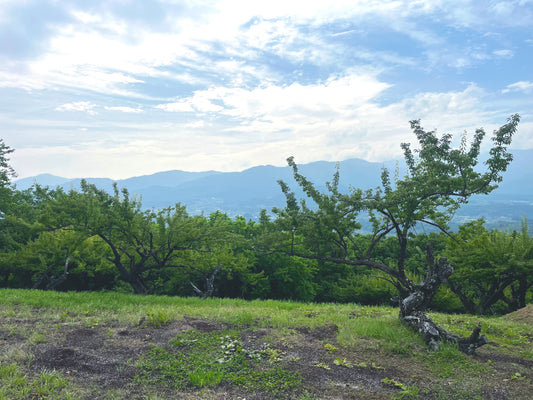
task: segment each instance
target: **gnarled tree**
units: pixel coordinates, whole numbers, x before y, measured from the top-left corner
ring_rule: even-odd
[[[387,280],[396,287],[399,293],[400,320],[420,333],[427,344],[433,349],[437,349],[442,341],[450,341],[458,344],[461,351],[471,355],[479,347],[489,342],[478,326],[468,338],[454,335],[437,326],[425,312],[440,285],[448,280],[453,271],[452,265],[443,257],[436,259],[430,245],[426,250],[427,268],[425,278],[419,282],[410,279],[405,270],[407,244],[416,227],[424,223],[449,234],[448,224],[457,209],[473,195],[490,193],[496,188],[513,157],[507,150],[519,122],[519,115],[512,115],[506,123],[494,132],[488,160],[482,166],[478,166],[481,145],[485,136],[484,129],[477,129],[469,146],[464,135],[458,148],[452,148],[452,135],[446,134],[439,138],[434,131],[425,132],[418,120],[411,121],[411,127],[418,140],[418,148],[413,150],[409,144],[402,144],[407,170],[404,178],[392,180],[387,169],[382,172],[381,185],[372,191],[352,188],[348,194],[339,193],[339,169],[327,185],[327,194],[316,189],[315,185],[300,173],[292,157],[288,159],[296,182],[317,207],[308,207],[305,201],[298,202],[294,193],[284,181],[279,182],[288,202],[284,209],[274,209],[282,235],[282,250],[295,256],[354,266],[366,266],[381,272],[380,277]],[[379,242],[391,234],[397,239],[399,249],[395,265],[386,264],[375,257],[374,250]],[[361,215],[369,215],[373,230],[371,235],[361,235]]]
[[[49,209],[43,214],[42,223],[49,229],[72,229],[87,237],[95,237],[105,243],[109,252],[108,261],[114,265],[118,273],[118,279],[130,285],[136,294],[145,294],[153,292],[154,288],[153,282],[164,280],[161,276],[163,272],[178,270],[187,271],[189,276],[196,271],[207,276],[214,271],[218,272],[223,266],[228,269],[241,267],[247,263],[244,257],[233,256],[232,249],[227,245],[222,227],[209,225],[207,219],[202,216],[188,216],[185,206],[179,205],[160,210],[142,210],[140,201],[130,198],[128,191],[124,188],[121,192],[115,184],[113,196],[82,180],[81,191],[59,192],[48,204]],[[207,295],[213,294],[208,286],[205,291],[210,290]]]

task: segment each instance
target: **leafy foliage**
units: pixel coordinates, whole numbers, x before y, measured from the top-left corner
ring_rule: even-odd
[[[528,232],[527,220],[523,219],[521,231],[512,233],[497,231],[489,232],[483,225],[483,220],[477,220],[461,226],[455,240],[448,240],[446,253],[455,266],[455,273],[450,282],[451,289],[456,293],[468,312],[477,314],[510,312],[526,305],[526,293],[533,285],[533,241]]]

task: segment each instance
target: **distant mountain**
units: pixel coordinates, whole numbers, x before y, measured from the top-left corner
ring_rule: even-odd
[[[262,208],[269,211],[274,207],[284,207],[285,200],[277,181],[281,179],[287,182],[299,197],[304,197],[293,178],[290,167],[276,167],[267,165],[254,167],[240,172],[225,172],[211,171],[199,172],[169,171],[115,181],[120,188],[127,187],[131,194],[141,197],[143,206],[147,208],[162,208],[178,203],[185,204],[189,212],[195,214],[203,213],[208,214],[217,210],[225,212],[231,216],[242,215],[249,219],[255,219]],[[516,229],[524,215],[533,215],[533,150],[513,151],[515,159],[504,176],[504,181],[497,190],[488,196],[477,196],[459,210],[455,218],[456,224],[481,217],[485,217],[489,227],[508,228]],[[398,163],[394,161],[379,163],[366,161],[359,159],[350,159],[339,163],[340,171],[340,190],[346,192],[351,186],[366,189],[379,186],[382,168],[386,166],[394,176]],[[331,180],[335,171],[336,163],[320,161],[298,166],[301,172],[316,184],[319,189],[325,190],[326,182]],[[68,179],[46,174],[14,181],[18,189],[25,189],[36,183],[45,186],[55,187],[59,186],[67,190],[79,188],[81,179]],[[108,191],[112,190],[113,180],[105,178],[86,178],[88,182]]]
[[[57,187],[69,182],[69,179],[60,177],[50,174],[42,174],[32,177],[25,178],[13,181],[19,190],[24,190],[30,187],[36,183],[42,186]]]

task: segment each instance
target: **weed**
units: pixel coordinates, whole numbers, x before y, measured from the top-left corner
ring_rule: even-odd
[[[521,375],[521,373],[517,372],[516,373],[512,375],[510,379],[513,380],[525,380],[525,376]]]
[[[145,319],[147,324],[152,326],[158,328],[162,327],[166,325],[171,321],[171,317],[168,312],[161,309],[151,309],[153,310],[148,310],[147,315]]]
[[[305,391],[299,399],[300,400],[315,400],[316,398],[315,396],[307,391]]]
[[[316,364],[313,366],[317,367],[322,368],[326,370],[331,370],[331,367],[326,364],[322,362]]]
[[[48,341],[47,340],[43,333],[37,332],[33,332],[29,338],[28,339],[28,344],[33,345],[40,343],[44,343]]]
[[[338,357],[336,357],[335,361],[334,359],[334,364],[339,366],[343,366],[348,368],[352,368],[353,366],[353,364],[345,359],[342,359]]]
[[[371,367],[374,369],[380,370],[384,370],[385,368],[381,366],[376,365],[376,363],[374,362],[372,362]]]
[[[399,399],[419,399],[419,389],[417,385],[412,385],[410,386],[389,378],[383,378],[381,383],[392,385],[401,390],[392,398]]]
[[[214,369],[197,369],[188,375],[190,383],[195,386],[200,388],[206,386],[216,386],[221,383],[223,376],[223,371]]]
[[[0,289],[0,314],[2,334],[5,338],[0,356],[0,399],[29,399],[32,393],[38,394],[39,373],[35,373],[34,345],[48,339],[51,348],[67,334],[81,327],[92,327],[105,339],[113,337],[112,344],[129,339],[130,335],[115,334],[126,328],[131,333],[141,318],[146,321],[150,312],[155,312],[155,321],[164,324],[187,315],[223,324],[236,324],[235,331],[196,332],[180,333],[175,340],[162,347],[153,347],[139,359],[135,366],[137,373],[136,381],[119,389],[97,388],[93,380],[87,382],[67,381],[65,387],[53,389],[51,383],[43,384],[52,394],[40,397],[61,400],[76,398],[126,399],[141,395],[151,400],[170,398],[175,390],[187,392],[174,398],[206,399],[215,397],[220,388],[212,389],[221,375],[220,385],[243,398],[248,397],[249,391],[263,391],[265,398],[311,400],[319,387],[306,380],[308,393],[303,393],[300,376],[285,369],[284,361],[291,362],[290,370],[305,370],[304,374],[321,374],[305,357],[299,358],[303,340],[309,332],[318,327],[338,325],[338,336],[326,339],[340,348],[352,346],[349,350],[358,355],[359,360],[334,359],[339,353],[332,353],[327,366],[340,372],[341,368],[369,368],[365,373],[377,375],[375,369],[406,363],[410,384],[424,381],[424,390],[419,397],[443,400],[474,400],[507,393],[509,398],[528,399],[529,370],[505,361],[507,357],[524,360],[533,360],[532,329],[530,325],[509,321],[504,318],[431,313],[434,320],[449,331],[467,336],[480,320],[484,331],[494,345],[483,349],[492,361],[480,362],[480,358],[463,356],[453,345],[443,344],[439,352],[429,352],[417,333],[403,326],[397,319],[398,310],[386,307],[363,307],[353,304],[307,304],[275,301],[183,298],[160,296],[138,296],[113,292],[99,293],[50,292]],[[239,330],[243,327],[265,332],[269,347],[249,346],[240,340]],[[394,390],[396,396],[413,397],[417,388],[408,386]],[[125,372],[125,364],[119,364],[114,374]],[[81,394],[71,390],[71,384],[75,384]],[[290,349],[287,357],[280,349]],[[328,351],[323,341],[322,353]],[[217,359],[226,359],[218,364]]]
[[[282,357],[284,353],[281,350],[273,348],[266,348],[264,351],[265,355],[269,358],[270,361],[275,363],[278,362],[282,361]]]
[[[327,351],[330,352],[334,352],[338,350],[338,348],[328,343],[327,342],[324,346]]]
[[[361,338],[377,339],[380,346],[386,350],[398,354],[412,354],[414,345],[423,345],[419,336],[411,330],[403,325],[395,316],[387,314],[387,315],[372,318],[368,317],[362,317],[350,320],[345,323],[340,330],[337,339],[341,345],[352,346],[356,345]]]

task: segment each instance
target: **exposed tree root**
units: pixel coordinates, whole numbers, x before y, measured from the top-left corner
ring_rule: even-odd
[[[437,325],[424,311],[429,305],[441,284],[447,282],[448,278],[453,272],[453,268],[444,256],[435,262],[431,246],[427,246],[427,259],[430,267],[424,281],[417,285],[413,285],[412,292],[400,302],[400,320],[405,324],[414,330],[420,333],[425,343],[433,350],[439,350],[441,342],[445,341],[458,344],[459,350],[469,355],[474,354],[475,350],[489,342],[485,335],[480,335],[481,329],[481,323],[477,326],[469,337],[464,337],[452,334]]]
[[[427,315],[423,312],[419,311],[409,315],[401,317],[402,322],[414,330],[420,333],[424,341],[431,349],[436,351],[440,348],[440,344],[444,341],[457,344],[461,352],[470,355],[474,354],[476,349],[490,342],[485,335],[480,335],[481,329],[481,323],[477,326],[469,337],[464,337],[452,334],[440,327]]]

